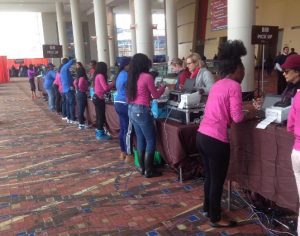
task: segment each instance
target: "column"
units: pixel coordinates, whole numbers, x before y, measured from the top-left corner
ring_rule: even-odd
[[[97,53],[98,51],[98,61],[100,61],[105,62],[108,66],[110,65],[109,54],[108,41],[107,20],[106,9],[105,0],[93,0],[94,4],[94,5],[95,27],[96,31]]]
[[[85,64],[84,44],[83,39],[82,26],[80,14],[80,7],[79,0],[70,0],[71,14],[72,24],[74,41],[75,55],[77,61],[82,63]]]
[[[228,0],[228,39],[235,40],[235,39],[242,40],[247,50],[247,55],[242,58],[245,69],[245,75],[244,79],[242,83],[242,92],[254,92],[254,45],[251,45],[251,35],[252,27],[255,23],[255,16],[256,0]],[[244,10],[247,9],[247,11]]]
[[[167,61],[173,60],[171,59],[174,58],[178,57],[178,45],[177,26],[177,17],[176,0],[165,0],[166,29],[167,45],[167,57],[168,55]]]
[[[66,27],[64,17],[64,7],[62,2],[56,2],[56,7],[57,23],[59,40],[59,44],[62,45],[62,51],[63,57],[68,57],[68,45],[67,40]]]
[[[107,22],[108,38],[109,52],[110,66],[114,66],[115,64],[116,57],[115,54],[115,36],[116,38],[115,31],[115,27],[114,16],[113,12],[112,7],[107,7]]]
[[[130,18],[131,16],[130,21],[130,23],[132,27],[131,28],[131,35],[132,51],[132,55],[136,54],[137,50],[136,49],[136,33],[134,25],[135,25],[135,21],[134,4],[134,0],[129,0]]]
[[[146,54],[152,61],[153,59],[154,50],[153,41],[152,16],[151,9],[151,1],[147,0],[135,0],[134,2],[135,14],[135,19],[136,25],[135,23],[136,33],[136,41],[137,53],[141,53]]]

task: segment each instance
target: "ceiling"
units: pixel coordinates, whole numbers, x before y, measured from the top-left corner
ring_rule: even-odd
[[[70,0],[0,0],[0,11],[29,12],[55,12],[55,1],[59,1],[64,3],[64,7],[66,12],[70,12]],[[129,3],[128,5],[129,0],[106,0],[107,6],[112,6],[115,13],[129,13]],[[91,14],[93,11],[93,0],[79,0],[80,2],[81,12],[87,14]],[[164,0],[152,0],[152,9],[158,10],[163,9],[163,5]]]

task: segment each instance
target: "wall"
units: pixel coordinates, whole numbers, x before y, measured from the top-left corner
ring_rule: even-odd
[[[277,47],[282,49],[284,45],[285,46],[294,47],[296,51],[300,52],[300,41],[298,40],[300,37],[300,23],[299,18],[300,0],[294,0],[256,0],[256,25],[264,25],[279,26],[280,29],[283,29],[283,35],[282,44]],[[207,22],[205,46],[205,50],[204,51],[207,58],[211,59],[217,51],[218,45],[219,45],[220,37],[226,37],[227,33],[227,30],[211,31],[210,22],[210,6],[211,0],[209,0],[208,15]]]

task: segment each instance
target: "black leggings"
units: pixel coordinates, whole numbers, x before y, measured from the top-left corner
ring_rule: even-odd
[[[33,79],[29,79],[30,87],[31,87],[31,91],[34,92],[36,91],[35,80]]]
[[[94,106],[95,104],[96,120],[96,128],[99,130],[103,130],[105,122],[105,101],[104,99],[100,99],[94,95],[93,100]]]
[[[218,222],[221,218],[221,200],[223,189],[223,187],[228,169],[230,156],[230,147],[229,143],[225,143],[216,139],[198,132],[196,142],[197,148],[203,160],[205,170],[204,201],[203,210],[207,212],[210,218],[211,222]]]

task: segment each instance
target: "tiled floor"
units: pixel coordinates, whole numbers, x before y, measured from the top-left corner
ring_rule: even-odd
[[[165,169],[162,177],[146,179],[138,174],[133,166],[128,165],[118,160],[119,148],[117,139],[106,142],[99,142],[94,139],[94,129],[78,130],[76,126],[68,124],[57,115],[48,111],[46,103],[40,98],[32,100],[30,95],[29,84],[26,78],[13,78],[9,84],[0,84],[0,235],[152,235],[265,235],[266,231],[256,222],[241,225],[231,229],[210,227],[207,218],[200,213],[203,199],[203,179],[187,181],[182,184],[177,181],[177,175],[171,170]],[[249,217],[252,213],[242,204],[234,203],[234,211],[224,213],[240,221]]]

